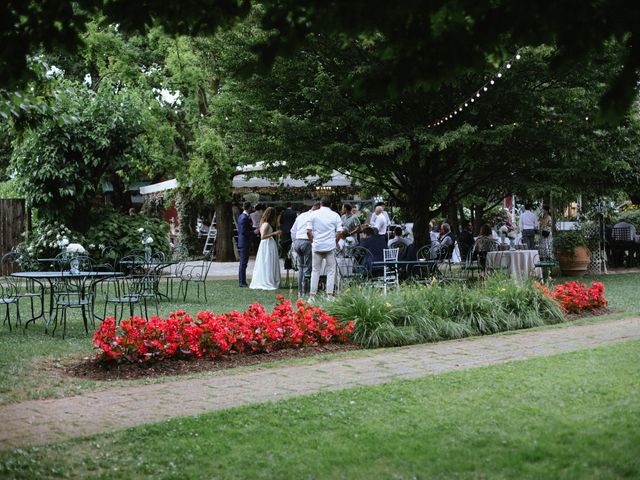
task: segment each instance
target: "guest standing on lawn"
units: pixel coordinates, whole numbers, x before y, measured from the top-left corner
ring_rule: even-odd
[[[243,211],[239,216],[237,221],[238,237],[238,248],[240,260],[238,278],[239,276],[239,287],[248,287],[246,280],[246,271],[250,253],[254,233],[252,225],[252,221],[250,216],[251,206],[251,202],[245,202],[243,206]]]
[[[312,212],[320,208],[320,203],[318,202],[312,206],[311,210],[301,213],[296,219],[291,229],[291,233],[293,241],[293,248],[296,254],[297,259],[298,281],[298,296],[302,296],[308,294],[310,289],[310,281],[312,269],[312,245],[307,235],[307,221]]]
[[[282,233],[281,237],[282,255],[283,258],[287,259],[290,247],[291,247],[293,238],[292,231],[292,227],[297,217],[297,213],[292,207],[292,203],[288,202],[285,208],[280,215],[279,219],[279,223]]]
[[[307,235],[309,240],[312,241],[312,264],[311,287],[310,296],[314,296],[317,292],[322,265],[322,261],[326,260],[326,268],[325,272],[327,280],[326,291],[327,295],[333,295],[335,283],[336,265],[335,251],[339,237],[339,233],[343,231],[341,219],[339,215],[330,208],[331,204],[330,198],[325,196],[321,200],[321,208],[310,215],[307,224]]]
[[[261,239],[256,257],[252,280],[249,288],[253,289],[268,290],[274,290],[280,287],[280,262],[275,237],[281,234],[280,230],[274,231],[273,227],[277,221],[277,214],[275,208],[267,207],[260,220],[259,230]]]
[[[353,245],[358,243],[358,234],[361,227],[361,223],[357,215],[353,211],[353,206],[347,203],[343,205],[342,214],[341,219],[345,233],[345,239],[348,245]]]
[[[520,229],[522,236],[522,242],[526,245],[528,250],[533,250],[535,247],[535,236],[538,225],[538,220],[531,210],[534,206],[530,203],[525,203],[525,210],[520,217]]]
[[[543,213],[539,220],[540,236],[541,234],[540,245],[540,255],[546,258],[552,258],[552,244],[551,240],[552,228],[552,218],[550,214],[550,207],[547,205],[543,205]]]

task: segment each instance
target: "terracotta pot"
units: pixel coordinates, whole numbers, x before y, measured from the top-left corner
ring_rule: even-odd
[[[580,246],[575,248],[573,256],[562,254],[558,256],[560,268],[563,274],[567,276],[582,276],[587,272],[590,261],[590,253],[589,249],[583,246]]]

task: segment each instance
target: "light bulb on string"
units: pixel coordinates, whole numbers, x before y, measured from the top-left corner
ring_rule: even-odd
[[[430,124],[429,127],[433,126],[437,126],[451,119],[465,108],[469,107],[469,103],[474,103],[476,98],[480,98],[482,92],[488,92],[488,85],[495,85],[497,79],[502,78],[504,72],[498,71],[495,76],[477,90],[474,95],[467,99],[463,104],[459,104],[458,107],[454,107],[453,111],[438,122]],[[521,59],[521,55],[518,53],[504,64],[503,68],[507,69],[511,69],[513,61]],[[588,121],[588,116],[584,119]]]

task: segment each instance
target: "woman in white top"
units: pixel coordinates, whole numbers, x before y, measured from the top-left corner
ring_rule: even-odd
[[[260,220],[260,227],[259,225],[261,239],[256,257],[254,269],[251,282],[249,288],[253,289],[270,290],[278,289],[280,284],[280,264],[276,242],[274,237],[280,235],[280,230],[274,231],[272,225],[276,224],[277,218],[276,210],[269,206],[264,212]]]

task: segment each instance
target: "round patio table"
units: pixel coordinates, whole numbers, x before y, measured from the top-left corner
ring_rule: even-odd
[[[91,280],[90,288],[98,281],[104,279],[124,275],[120,272],[81,272],[73,273],[69,271],[25,271],[23,272],[16,272],[11,274],[12,277],[27,279],[32,280],[40,285],[43,290],[49,289],[49,298],[50,302],[49,315],[45,325],[45,334],[53,317],[54,303],[53,292],[54,294],[53,283],[54,281],[66,278],[78,278],[83,279],[83,287],[87,280]],[[41,314],[31,319],[25,323],[25,330],[28,324],[44,316],[44,293],[41,297]],[[49,284],[46,287],[43,281],[45,281]],[[95,318],[100,318],[94,314]]]
[[[504,251],[492,251],[487,253],[486,262],[487,269],[505,267],[509,272],[510,276],[519,281],[523,280],[532,274],[539,278],[543,277],[541,269],[535,267],[536,261],[539,257],[539,252],[536,250],[506,250]]]

